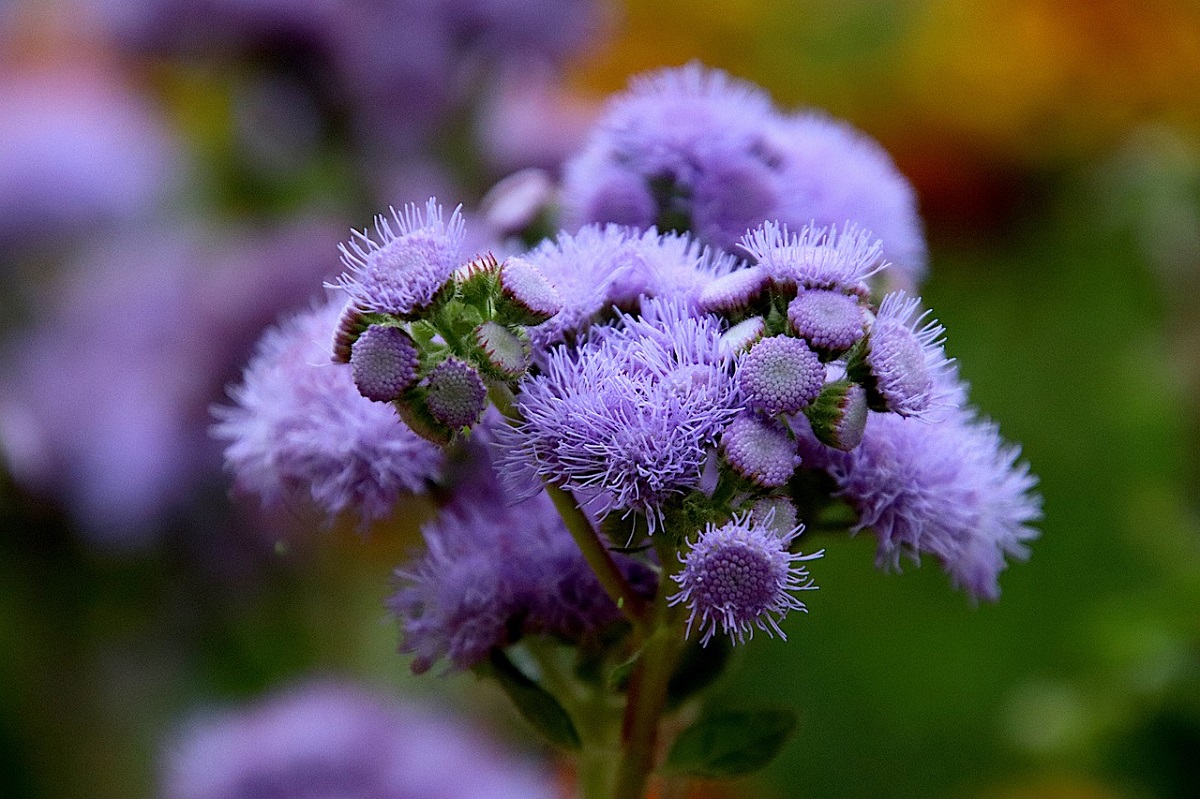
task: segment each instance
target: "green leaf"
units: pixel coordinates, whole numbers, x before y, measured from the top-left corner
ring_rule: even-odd
[[[702,777],[726,777],[747,774],[762,768],[777,755],[797,724],[797,716],[793,711],[785,709],[767,709],[755,711],[722,713],[702,719],[684,731],[676,740],[667,757],[664,768],[673,772]]]
[[[552,744],[571,750],[580,750],[581,739],[570,717],[558,701],[547,691],[521,671],[501,650],[496,649],[490,657],[491,674],[496,678],[522,717],[527,721]]]
[[[706,647],[694,639],[690,640],[674,673],[671,677],[668,687],[668,703],[670,707],[675,708],[715,682],[725,670],[732,653],[732,644],[726,636],[714,636]]]

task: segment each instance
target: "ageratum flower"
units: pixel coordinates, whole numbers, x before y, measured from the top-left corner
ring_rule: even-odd
[[[375,218],[376,242],[365,231],[353,231],[353,240],[340,246],[343,263],[348,270],[329,288],[340,288],[361,311],[406,317],[430,305],[438,291],[464,261],[465,228],[460,209],[455,209],[447,222],[441,207],[431,197],[423,212],[414,204],[407,205],[402,212],[391,209],[392,220],[380,214]]]
[[[555,289],[561,301],[561,308],[555,317],[529,330],[536,352],[581,333],[615,305],[628,310],[638,310],[642,298],[662,296],[691,305],[696,304],[703,288],[717,276],[729,272],[734,262],[732,258],[712,251],[683,236],[660,235],[654,230],[640,232],[614,225],[585,227],[574,234],[561,234],[553,242],[545,242],[525,257]]]
[[[591,497],[590,508],[600,516],[614,510],[644,511],[654,526],[657,510],[667,498],[697,487],[710,447],[740,406],[730,358],[722,354],[720,323],[713,317],[693,318],[681,305],[648,300],[643,306],[643,317],[622,316],[616,325],[598,329],[577,349],[558,347],[549,353],[544,371],[525,382],[517,405],[524,423],[502,437],[505,445],[504,470],[516,483],[531,476]]]
[[[841,225],[850,219],[870,231],[882,241],[882,256],[893,265],[882,277],[900,288],[915,288],[927,274],[927,252],[914,190],[879,143],[847,123],[820,112],[808,111],[773,121],[767,137],[770,147],[780,155],[780,202],[772,215],[766,216],[794,226],[813,224],[820,226]]]
[[[402,625],[401,652],[413,653],[412,670],[421,674],[444,657],[453,669],[466,669],[485,658],[493,648],[508,645],[527,633],[553,635],[572,640],[617,620],[620,615],[580,553],[551,500],[544,492],[516,503],[497,481],[484,448],[477,443],[467,450],[473,461],[454,490],[454,497],[438,519],[423,528],[428,553],[397,572],[401,587],[387,603]],[[653,595],[655,581],[646,568],[620,556],[617,561],[634,583],[647,586],[647,595]],[[485,422],[478,438],[490,438],[490,425]]]
[[[942,406],[923,420],[886,413],[870,413],[861,444],[849,452],[839,452],[819,444],[796,423],[805,464],[824,468],[837,482],[839,493],[859,508],[859,521],[855,529],[871,529],[878,537],[877,563],[882,567],[898,567],[903,554],[917,561],[921,552],[937,556],[956,585],[977,597],[992,600],[999,598],[998,574],[1006,567],[1005,558],[1025,559],[1027,542],[1039,535],[1031,525],[1040,518],[1040,499],[1033,491],[1036,481],[1025,462],[1019,462],[1020,448],[1003,441],[995,424],[981,418],[969,407]],[[941,376],[941,389],[955,401],[964,399],[966,387],[954,384],[954,376]]]
[[[169,743],[162,771],[161,795],[167,799],[407,799],[436,796],[445,799],[549,799],[556,794],[549,776],[506,752],[462,720],[424,706],[378,694],[351,683],[320,678],[297,684],[262,698],[250,706],[201,715],[182,727]]]
[[[939,389],[945,382],[938,379],[952,366],[943,351],[944,327],[929,317],[929,312],[918,313],[921,299],[908,297],[901,291],[890,294],[885,298],[871,327],[862,361],[863,370],[851,366],[851,374],[862,373],[872,409],[908,416],[920,415],[947,399]]]
[[[774,509],[764,513],[742,514],[720,527],[710,523],[682,558],[683,570],[672,576],[681,589],[669,599],[671,605],[685,604],[689,610],[688,635],[695,626],[702,632],[701,644],[706,644],[719,629],[740,643],[752,636],[755,628],[786,638],[778,623],[790,610],[806,611],[806,606],[790,592],[816,588],[804,567],[795,564],[821,557],[824,550],[808,555],[789,552],[792,541],[802,532],[802,527],[796,527],[782,534],[774,528]]]
[[[357,510],[365,523],[386,517],[401,494],[424,491],[427,481],[436,477],[442,462],[440,450],[405,427],[391,407],[362,397],[355,385],[350,367],[331,362],[330,335],[341,313],[341,303],[333,302],[291,318],[265,334],[241,381],[228,391],[235,405],[213,408],[218,420],[212,435],[227,442],[225,460],[241,488],[260,495],[268,505],[306,496],[330,516]]]
[[[887,266],[881,261],[882,245],[871,233],[852,224],[848,224],[842,228],[832,227],[805,226],[797,233],[790,232],[787,226],[769,220],[743,236],[739,247],[754,259],[776,285],[801,289],[823,289],[863,295],[867,293],[866,280]]]
[[[613,99],[582,152],[565,166],[562,197],[569,224],[612,222],[642,228],[692,230],[706,243],[728,249],[748,228],[771,216],[778,203],[774,157],[765,149],[763,136],[773,112],[769,98],[756,86],[694,63],[635,78],[628,93]]]
[[[879,144],[850,125],[811,111],[784,117],[760,88],[695,63],[634,78],[628,91],[610,102],[582,151],[565,166],[562,199],[569,225],[610,222],[644,228],[687,230],[705,243],[728,250],[750,229],[769,219],[795,227],[842,225],[851,219],[873,230],[883,241],[882,255],[897,265],[890,279],[901,287],[915,287],[926,270],[925,244],[914,191]]]

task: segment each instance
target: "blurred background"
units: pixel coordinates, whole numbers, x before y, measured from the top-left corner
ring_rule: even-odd
[[[892,576],[875,572],[870,537],[829,542],[807,616],[788,618],[789,642],[756,640],[718,688],[717,704],[786,702],[802,712],[801,731],[769,770],[712,794],[733,797],[938,797],[1102,799],[1200,796],[1200,313],[1200,7],[1188,0],[854,0],[629,0],[625,5],[599,0],[0,0],[0,796],[45,799],[154,796],[168,739],[195,712],[249,700],[310,674],[338,675],[472,714],[496,738],[536,759],[540,751],[499,697],[469,675],[411,678],[383,608],[393,569],[411,553],[427,508],[415,502],[364,538],[349,524],[328,528],[300,507],[269,515],[232,491],[206,427],[261,331],[281,314],[307,305],[338,267],[336,243],[382,208],[431,196],[472,209],[499,178],[528,165],[555,170],[609,94],[639,71],[697,59],[763,85],[782,108],[821,107],[877,137],[917,188],[930,242],[932,276],[924,289],[979,404],[1040,475],[1046,515],[1030,561],[1005,572],[998,605],[972,606],[933,564]]]

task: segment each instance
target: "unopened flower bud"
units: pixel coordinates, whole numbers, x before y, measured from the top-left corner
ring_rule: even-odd
[[[332,360],[337,363],[350,363],[353,344],[369,325],[365,313],[352,301],[347,303],[339,315],[333,338]]]
[[[850,451],[859,445],[864,434],[868,412],[867,392],[858,384],[845,379],[825,385],[820,395],[804,412],[809,421],[815,436],[826,445],[844,451]]]
[[[368,399],[380,402],[393,401],[417,380],[419,356],[415,342],[402,328],[392,326],[372,325],[353,343],[350,363],[355,384],[361,394]]]
[[[735,270],[717,278],[703,288],[699,298],[699,306],[704,311],[720,314],[746,309],[763,294],[769,284],[769,279],[765,270],[757,265]]]
[[[468,364],[451,356],[434,368],[427,377],[427,390],[425,401],[431,415],[441,423],[454,430],[471,427],[478,422],[486,407],[486,388],[478,372]]]
[[[835,356],[846,351],[862,338],[865,328],[865,313],[857,297],[840,292],[824,290],[801,290],[788,306],[788,318],[797,335],[806,340],[813,349],[823,354]]]
[[[721,445],[726,459],[735,471],[761,487],[776,488],[787,484],[800,461],[795,444],[781,424],[773,420],[766,420],[748,414],[737,417],[722,434]]]
[[[528,367],[530,357],[528,343],[498,322],[488,321],[475,328],[475,341],[483,360],[481,367],[492,376],[507,380],[515,379],[524,374]]]
[[[762,338],[766,328],[765,320],[760,316],[755,316],[742,321],[728,329],[720,338],[720,344],[721,354],[727,358],[747,350]]]
[[[771,415],[796,413],[808,406],[818,395],[824,382],[825,368],[816,355],[803,340],[782,336],[776,336],[761,340],[752,347],[743,360],[737,375],[738,381],[748,406]]]
[[[514,324],[535,325],[547,320],[559,312],[563,306],[562,300],[557,291],[534,265],[521,257],[509,257],[500,268],[500,283],[502,294],[501,315],[509,317]]]

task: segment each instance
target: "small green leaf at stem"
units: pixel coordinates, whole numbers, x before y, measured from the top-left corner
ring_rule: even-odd
[[[748,774],[765,766],[776,756],[796,727],[797,717],[793,710],[782,709],[767,709],[754,711],[721,713],[702,719],[681,733],[670,750],[663,767],[666,771],[693,776],[715,778]]]
[[[582,743],[578,732],[570,717],[555,697],[521,671],[500,649],[494,650],[489,661],[489,673],[496,678],[522,717],[552,744],[574,751],[581,749]]]

